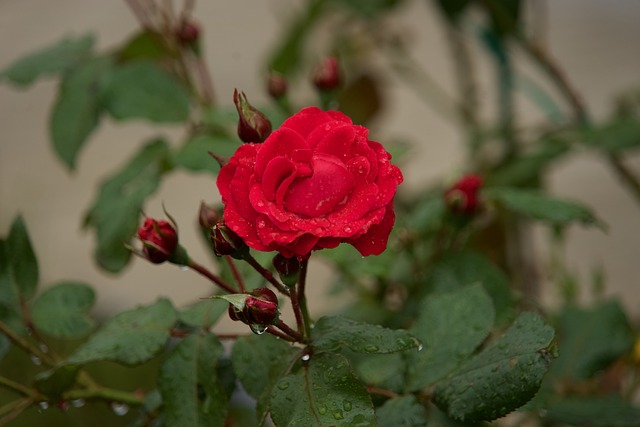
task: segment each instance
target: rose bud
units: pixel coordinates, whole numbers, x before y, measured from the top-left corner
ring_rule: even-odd
[[[279,253],[273,258],[272,262],[275,269],[278,273],[283,283],[290,287],[295,286],[299,278],[300,274],[301,264],[297,257],[292,257],[288,258],[283,256],[283,255]]]
[[[277,304],[278,304],[278,300],[277,296],[273,291],[268,288],[256,288],[249,294],[251,295],[258,298]]]
[[[271,134],[272,126],[268,118],[261,112],[249,103],[244,93],[236,90],[234,92],[233,98],[239,117],[237,132],[240,139],[245,143],[261,143]]]
[[[234,304],[229,304],[228,310],[228,314],[231,320],[236,321],[240,321],[246,324],[248,324],[248,322],[242,310],[240,310],[233,305]]]
[[[460,179],[451,187],[445,191],[444,196],[445,203],[448,209],[455,214],[466,215],[472,215],[478,212],[481,206],[479,200],[478,193],[483,184],[483,178],[474,174],[467,174]]]
[[[183,45],[190,46],[188,45],[194,46],[197,44],[200,34],[200,28],[194,21],[183,20],[175,35],[179,42]]]
[[[160,221],[150,218],[146,218],[144,223],[138,230],[138,236],[142,242],[143,246],[142,251],[143,256],[151,262],[156,264],[164,262],[168,260],[176,249],[178,242],[178,238],[176,230],[168,221]]]
[[[220,216],[216,210],[213,207],[201,202],[198,220],[199,220],[199,224],[204,231],[208,232],[216,225],[220,218]]]
[[[245,300],[245,306],[243,313],[249,324],[267,325],[273,323],[279,317],[277,296],[270,290],[266,288],[255,289]]]
[[[286,78],[281,74],[276,72],[272,72],[268,79],[268,83],[267,87],[269,95],[274,99],[279,99],[286,95],[287,91],[288,84]]]
[[[244,241],[222,221],[218,221],[211,229],[210,234],[210,240],[213,245],[214,253],[219,257],[228,255],[238,259],[242,259],[248,249],[248,248]]]
[[[313,83],[318,90],[323,91],[330,91],[339,87],[341,83],[341,75],[338,58],[334,56],[331,56],[324,59],[316,68],[312,76]]]

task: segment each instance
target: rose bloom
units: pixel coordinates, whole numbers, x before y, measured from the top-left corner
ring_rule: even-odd
[[[386,247],[389,234],[394,224],[393,198],[403,177],[399,169],[390,163],[391,155],[378,143],[368,139],[368,129],[354,124],[348,117],[337,111],[323,111],[313,106],[302,110],[288,119],[261,144],[248,143],[240,146],[228,163],[221,168],[217,182],[224,206],[224,222],[252,248],[263,251],[277,251],[286,257],[306,258],[312,250],[335,247],[342,242],[352,244],[363,256],[380,254]]]

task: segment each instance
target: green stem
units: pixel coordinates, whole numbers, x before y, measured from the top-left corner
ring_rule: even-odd
[[[35,345],[31,343],[16,333],[4,322],[0,321],[0,332],[5,335],[16,345],[20,347],[24,350],[34,355],[40,359],[44,363],[50,366],[55,366],[56,364],[54,360],[47,354],[43,352]]]
[[[22,398],[24,399],[19,399],[6,404],[0,408],[0,426],[4,425],[8,423],[17,417],[17,416],[34,403],[34,401],[30,398]]]
[[[300,273],[300,278],[298,283],[297,296],[297,300],[302,313],[304,326],[304,336],[310,339],[311,327],[311,319],[309,314],[305,292],[307,274],[308,270],[308,259],[305,259],[302,263]]]
[[[109,401],[114,401],[134,405],[142,405],[144,402],[144,396],[136,393],[99,386],[94,388],[89,388],[69,391],[63,394],[65,400],[83,399],[92,400],[97,399]]]
[[[14,381],[4,376],[0,376],[0,385],[4,386],[9,389],[13,390],[23,395],[32,399],[32,400],[36,400],[41,397],[39,393],[35,390]]]
[[[214,274],[207,269],[203,266],[190,259],[187,265],[190,268],[194,270],[211,281],[225,290],[230,293],[234,294],[238,292],[218,276]]]
[[[249,253],[247,253],[244,258],[250,265],[280,292],[285,295],[289,297],[290,292],[286,286],[281,283],[276,279],[271,271],[265,268]]]

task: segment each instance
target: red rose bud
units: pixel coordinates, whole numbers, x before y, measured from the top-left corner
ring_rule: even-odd
[[[287,81],[283,75],[276,72],[272,72],[269,77],[267,89],[269,94],[272,98],[277,99],[281,98],[286,95],[288,85]]]
[[[233,305],[234,304],[229,304],[228,310],[228,314],[232,321],[240,321],[246,324],[248,324],[248,322],[242,310],[240,310]]]
[[[474,174],[470,174],[464,176],[460,179],[450,188],[444,194],[445,203],[450,211],[457,214],[470,215],[476,214],[480,207],[480,203],[478,193],[483,184],[483,178]]]
[[[195,22],[186,20],[181,23],[181,25],[176,32],[176,37],[181,44],[186,45],[190,45],[195,46],[198,41],[200,34],[200,28]]]
[[[167,261],[171,256],[177,247],[178,239],[177,233],[174,227],[168,221],[157,221],[151,218],[146,218],[144,223],[138,230],[138,236],[142,242],[143,246],[142,251],[143,256],[150,261],[157,264]]]
[[[228,255],[238,259],[242,259],[248,248],[244,241],[238,235],[225,225],[223,221],[220,221],[212,227],[210,233],[210,241],[212,242],[215,254],[220,257]]]
[[[295,286],[299,278],[300,274],[301,264],[297,257],[292,257],[288,258],[279,253],[273,258],[272,262],[275,269],[278,273],[283,283],[290,287]]]
[[[243,92],[238,92],[236,88],[234,92],[233,98],[239,117],[237,132],[240,139],[245,143],[261,143],[271,134],[272,128],[271,122],[265,115],[250,104]]]
[[[243,313],[250,325],[251,324],[266,325],[271,324],[279,317],[278,306],[277,296],[270,290],[266,288],[261,288],[253,291],[251,295],[249,295],[245,301],[245,306]]]
[[[324,59],[316,68],[312,76],[313,83],[318,90],[323,91],[329,91],[335,89],[341,85],[341,75],[338,58],[333,56]]]
[[[201,202],[199,213],[199,223],[202,229],[208,232],[216,225],[220,218],[219,214],[213,207]]]
[[[256,288],[249,294],[251,295],[258,298],[278,304],[278,300],[277,296],[273,291],[268,288]]]

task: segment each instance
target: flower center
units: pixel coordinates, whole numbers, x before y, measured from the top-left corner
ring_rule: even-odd
[[[352,175],[340,160],[333,156],[322,153],[315,153],[311,161],[312,171],[312,176],[295,179],[291,184],[284,198],[285,208],[291,212],[309,217],[316,217],[323,216],[330,212],[339,204],[344,202],[353,188],[355,183]]]

